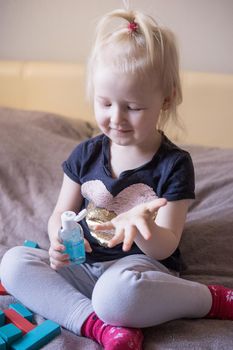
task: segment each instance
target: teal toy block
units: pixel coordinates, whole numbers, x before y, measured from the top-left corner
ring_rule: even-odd
[[[0,350],[6,350],[7,348],[6,349],[6,344],[4,340],[0,337]]]
[[[9,308],[14,310],[23,317],[27,319],[28,321],[33,322],[33,315],[31,311],[29,310],[23,305],[19,303],[13,303],[9,305]]]
[[[35,248],[40,248],[37,242],[36,242],[29,240],[25,240],[23,245],[28,247]]]
[[[5,323],[5,316],[4,312],[0,310],[0,326],[3,326]]]
[[[20,329],[15,326],[14,324],[10,323],[5,325],[1,327],[0,328],[0,337],[8,344],[10,344],[22,337],[22,333]]]
[[[11,345],[11,349],[16,350],[37,350],[39,349],[61,333],[61,329],[59,325],[56,323],[50,320],[45,320],[44,322],[23,336],[23,337],[12,344]]]

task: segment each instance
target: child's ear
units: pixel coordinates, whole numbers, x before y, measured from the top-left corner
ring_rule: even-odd
[[[165,111],[169,109],[170,108],[171,98],[172,97],[166,97],[164,100],[162,107],[162,110]]]
[[[176,96],[176,90],[174,87],[171,95],[164,98],[164,101],[162,106],[162,110],[165,111],[169,109],[172,103]]]

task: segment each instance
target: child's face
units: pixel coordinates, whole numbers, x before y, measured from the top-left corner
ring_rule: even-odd
[[[150,146],[152,141],[156,136],[156,127],[158,120],[160,111],[162,107],[164,100],[159,82],[152,79],[152,74],[142,77],[135,74],[130,74],[120,73],[109,68],[101,66],[96,72],[94,78],[94,107],[96,120],[102,132],[110,138],[112,142],[122,146],[135,145],[146,147],[146,145]]]

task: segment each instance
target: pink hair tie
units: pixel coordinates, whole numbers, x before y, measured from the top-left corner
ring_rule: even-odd
[[[129,22],[127,28],[128,26],[128,29],[132,32],[136,32],[138,28],[138,24],[136,22],[132,21],[133,22]]]

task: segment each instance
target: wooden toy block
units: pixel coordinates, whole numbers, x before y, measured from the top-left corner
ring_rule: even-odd
[[[0,326],[3,326],[5,323],[5,313],[4,315],[3,311],[0,310]]]
[[[26,319],[31,322],[33,321],[33,315],[31,311],[29,310],[23,305],[19,303],[13,303],[9,305],[9,308],[14,310],[19,314]]]
[[[1,327],[0,328],[0,336],[8,345],[12,343],[18,339],[22,337],[22,333],[20,329],[15,326],[14,324],[10,323],[5,325]]]
[[[6,343],[0,336],[0,350],[6,350]]]
[[[15,342],[11,345],[11,349],[16,350],[37,350],[41,348],[41,347],[45,345],[55,337],[61,333],[61,329],[59,325],[54,322],[50,320],[46,320],[31,331],[29,332],[20,339]]]
[[[40,248],[37,242],[36,242],[29,240],[25,240],[23,245],[28,247],[35,248]]]
[[[0,281],[0,295],[8,295],[8,293],[4,287],[1,283]]]
[[[6,318],[6,322],[8,323],[12,323],[22,331],[23,333],[24,334],[30,331],[36,327],[36,326],[23,317],[14,310],[12,309],[5,309],[4,312]]]

